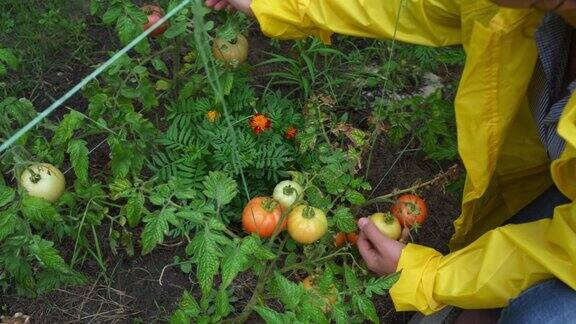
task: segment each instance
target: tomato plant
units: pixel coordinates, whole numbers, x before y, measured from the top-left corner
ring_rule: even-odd
[[[276,228],[282,217],[283,207],[275,200],[268,197],[256,197],[249,201],[245,207],[242,214],[242,223],[245,230],[250,233],[256,233],[261,237],[270,237]],[[280,226],[279,231],[285,230],[287,220],[284,220]]]
[[[288,216],[288,221],[287,225],[289,234],[296,242],[309,244],[318,240],[326,233],[328,226],[326,215],[321,209],[309,206],[301,205],[292,209]]]
[[[393,216],[389,213],[376,213],[370,216],[370,220],[374,223],[381,232],[390,238],[396,240],[400,238],[402,229],[400,224],[398,220]]]
[[[427,208],[426,204],[423,199],[416,195],[412,194],[408,194],[400,196],[396,199],[396,203],[391,207],[391,212],[398,220],[403,227],[411,227],[415,225],[419,225],[423,224],[426,219],[427,215]]]

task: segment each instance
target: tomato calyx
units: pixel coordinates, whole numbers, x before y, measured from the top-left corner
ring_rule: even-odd
[[[395,222],[395,218],[390,212],[386,212],[385,214],[384,212],[384,217],[383,219],[386,224],[391,224]]]
[[[292,186],[291,185],[287,185],[283,187],[283,194],[289,196],[293,195],[298,193],[296,189]]]
[[[42,179],[42,176],[38,173],[37,173],[30,169],[29,171],[31,174],[31,176],[29,178],[31,182],[36,184],[37,183]]]
[[[417,204],[411,201],[407,201],[409,202],[400,202],[405,205],[409,214],[413,215],[417,215],[420,214],[421,210]]]
[[[270,212],[274,211],[278,205],[279,203],[273,199],[269,198],[266,198],[261,202],[261,206],[265,211]]]
[[[309,206],[305,206],[303,211],[302,213],[302,217],[306,219],[313,219],[316,215],[316,213],[313,207]]]

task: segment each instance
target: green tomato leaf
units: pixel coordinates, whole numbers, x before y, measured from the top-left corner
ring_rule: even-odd
[[[21,210],[24,216],[31,222],[37,226],[39,226],[42,224],[52,224],[63,221],[61,217],[53,205],[47,201],[42,199],[26,195],[22,200]]]
[[[220,289],[224,289],[228,287],[232,281],[242,269],[244,264],[248,261],[246,256],[240,251],[234,247],[230,247],[227,251],[224,258],[222,262],[222,281]]]
[[[350,323],[350,319],[347,313],[342,304],[338,303],[333,306],[332,311],[332,317],[333,319],[336,324],[345,324]]]
[[[269,324],[279,324],[286,323],[282,314],[275,311],[267,307],[261,306],[260,306],[253,307],[259,315]]]
[[[204,188],[205,188],[203,192],[206,197],[210,198],[215,199],[218,205],[221,206],[225,205],[231,202],[238,192],[236,181],[227,174],[223,172],[217,171],[212,171],[205,178],[203,182]]]
[[[15,194],[15,190],[9,187],[4,185],[0,185],[0,207],[2,207],[8,204],[14,200]]]
[[[384,295],[398,280],[400,276],[400,272],[395,273],[384,277],[372,278],[366,283],[365,294],[367,297],[372,298],[373,294],[380,295]]]
[[[357,226],[356,221],[354,217],[348,208],[340,207],[334,212],[333,219],[338,229],[343,232],[348,233],[353,232],[357,230]]]
[[[172,315],[170,318],[170,324],[187,324],[191,323],[191,321],[189,317],[180,309],[177,309]]]
[[[185,20],[177,19],[173,19],[170,25],[164,34],[165,38],[171,39],[176,37],[186,32],[186,27],[187,21]]]
[[[368,297],[359,295],[352,295],[352,302],[356,307],[366,318],[374,323],[379,323],[379,319],[374,305],[372,301]]]
[[[70,160],[75,173],[79,180],[84,183],[88,182],[88,172],[89,160],[88,162],[89,151],[86,145],[86,141],[79,139],[75,139],[70,141],[67,152],[68,152],[70,156]]]
[[[201,311],[199,306],[198,304],[192,295],[187,291],[185,291],[182,296],[181,300],[179,304],[179,309],[183,310],[186,315],[190,317],[195,317],[199,315]]]
[[[304,293],[304,287],[293,282],[292,282],[279,273],[275,273],[274,278],[274,282],[276,286],[280,299],[286,308],[290,310],[295,310],[297,306],[300,302]]]
[[[214,276],[217,274],[220,263],[220,257],[221,253],[218,247],[215,236],[210,230],[207,229],[197,234],[186,248],[187,254],[192,256],[192,260],[197,264],[197,278],[204,298],[208,297],[212,291]]]
[[[105,12],[102,18],[103,22],[108,25],[112,24],[115,21],[121,16],[122,10],[120,6],[118,5],[113,5]]]
[[[175,218],[174,210],[167,208],[158,213],[154,213],[147,216],[144,220],[146,224],[142,233],[141,242],[142,240],[142,254],[144,255],[148,253],[154,249],[156,245],[163,242],[164,236],[168,234],[169,228],[169,220]]]
[[[4,48],[0,48],[0,61],[2,61],[8,65],[11,69],[17,69],[19,64],[18,58],[17,58],[12,50]]]
[[[74,274],[73,270],[68,266],[60,255],[57,249],[53,247],[53,242],[48,241],[35,236],[34,242],[29,246],[31,254],[35,256],[42,266],[48,269],[54,270],[61,273],[68,274]]]
[[[133,228],[136,227],[139,223],[145,210],[144,203],[144,198],[142,194],[137,195],[129,198],[126,204],[122,208],[122,214],[126,216],[129,226]]]
[[[17,224],[17,219],[15,214],[11,212],[5,211],[4,212],[0,212],[0,242],[2,241],[15,231],[15,229]]]
[[[329,323],[321,308],[317,305],[320,303],[314,303],[314,301],[309,301],[311,302],[306,302],[302,303],[297,313],[299,319],[304,321],[306,323],[312,323],[327,324]]]
[[[217,293],[215,303],[216,308],[215,309],[215,314],[220,318],[224,318],[233,310],[230,304],[230,300],[229,297],[228,292],[225,288],[221,287],[220,288]]]
[[[348,190],[346,193],[346,199],[351,203],[354,205],[360,205],[366,201],[365,197],[359,192],[354,190]]]
[[[71,111],[70,113],[66,114],[60,123],[53,136],[51,141],[54,146],[59,146],[65,144],[72,136],[75,130],[80,128],[84,119],[83,115],[75,111]]]
[[[164,61],[163,61],[159,58],[155,58],[151,60],[152,65],[156,70],[165,74],[169,74],[168,68]]]
[[[358,291],[360,287],[360,282],[352,268],[348,267],[350,266],[345,266],[344,269],[344,275],[346,284],[350,290],[354,291]]]

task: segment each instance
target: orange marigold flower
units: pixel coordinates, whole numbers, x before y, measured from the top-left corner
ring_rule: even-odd
[[[298,130],[295,127],[291,126],[286,130],[285,137],[286,139],[290,140],[295,138],[297,134]]]
[[[271,121],[264,115],[259,113],[255,113],[250,119],[249,122],[250,126],[255,134],[259,134],[265,131],[271,127]]]
[[[213,123],[217,120],[220,114],[217,110],[209,110],[206,115],[208,120]]]

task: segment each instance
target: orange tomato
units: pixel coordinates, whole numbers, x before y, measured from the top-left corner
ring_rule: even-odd
[[[358,240],[358,233],[356,232],[352,232],[354,233],[347,233],[346,236],[348,242],[352,245],[356,245],[356,244]]]
[[[242,214],[242,223],[245,230],[250,233],[256,233],[261,237],[269,237],[273,234],[274,230],[282,217],[283,209],[279,203],[270,197],[256,197],[249,201],[245,207]],[[280,227],[280,231],[284,230],[286,227],[287,220],[285,219]]]
[[[338,233],[334,235],[334,245],[337,247],[339,247],[346,243],[346,234],[342,232],[338,232]]]

